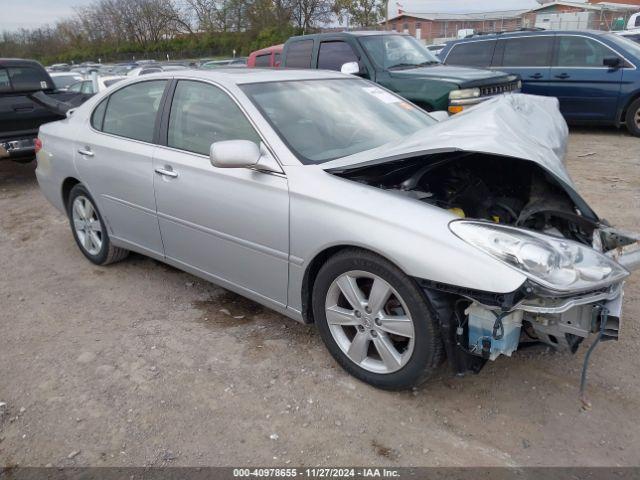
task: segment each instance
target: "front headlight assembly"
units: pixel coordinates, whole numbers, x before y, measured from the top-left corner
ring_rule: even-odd
[[[555,292],[574,292],[594,289],[620,281],[630,274],[621,265],[588,246],[572,241],[518,228],[484,222],[461,220],[455,220],[449,223],[450,230],[461,239],[502,262],[520,271],[535,282]]]
[[[469,88],[471,89],[466,89],[452,90],[449,94],[450,100],[456,100],[469,99],[478,98],[480,95],[480,88]]]

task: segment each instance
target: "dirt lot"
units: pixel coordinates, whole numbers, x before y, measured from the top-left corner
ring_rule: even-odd
[[[314,327],[301,325],[194,277],[136,254],[121,263],[103,268],[92,266],[75,247],[66,219],[44,200],[34,179],[34,166],[1,162],[0,171],[0,401],[7,403],[0,418],[0,465],[254,465],[611,465],[640,465],[640,274],[627,282],[622,340],[601,345],[594,353],[588,389],[594,408],[582,411],[576,393],[586,344],[575,356],[553,353],[544,348],[522,351],[487,365],[480,375],[463,378],[440,377],[416,392],[392,393],[375,390],[346,375],[326,352]],[[596,211],[619,227],[640,229],[640,140],[614,130],[579,129],[571,134],[568,166],[581,191]]]

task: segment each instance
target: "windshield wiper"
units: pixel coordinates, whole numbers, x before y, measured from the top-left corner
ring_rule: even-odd
[[[440,64],[441,62],[435,60],[431,60],[429,61],[423,62],[418,65],[420,66],[424,66],[436,64]]]

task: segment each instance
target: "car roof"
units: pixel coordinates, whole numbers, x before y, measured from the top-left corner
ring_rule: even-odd
[[[6,67],[13,66],[33,66],[42,67],[40,63],[34,60],[14,58],[0,58],[0,66]]]
[[[206,80],[214,81],[224,85],[236,85],[254,83],[263,83],[281,81],[310,80],[319,79],[335,79],[356,78],[352,76],[333,71],[309,69],[296,69],[242,68],[221,68],[213,70],[183,70],[166,72],[146,75],[137,78],[147,79],[158,78],[180,78]]]
[[[318,38],[323,38],[333,36],[347,36],[364,37],[369,36],[392,35],[397,35],[410,36],[408,34],[401,32],[382,30],[374,30],[370,31],[352,31],[332,32],[322,33],[291,37],[289,40],[293,40],[297,41]]]
[[[594,36],[602,36],[610,32],[607,32],[592,30],[521,30],[523,31],[501,32],[482,34],[478,34],[461,39],[457,39],[447,43],[449,44],[462,43],[471,41],[486,40],[504,38],[512,38],[522,36],[554,35],[560,35],[564,34]]]

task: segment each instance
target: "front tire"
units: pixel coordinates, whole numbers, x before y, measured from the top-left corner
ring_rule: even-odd
[[[637,99],[629,105],[626,115],[625,120],[626,126],[629,132],[636,137],[640,137],[640,99]]]
[[[93,263],[99,265],[105,265],[122,260],[128,255],[129,251],[112,245],[105,224],[93,199],[86,188],[79,183],[71,189],[67,204],[67,211],[73,236],[82,253]]]
[[[425,382],[443,361],[443,347],[438,326],[430,314],[424,295],[414,281],[388,261],[373,253],[357,249],[347,249],[330,258],[320,270],[314,283],[312,300],[314,317],[321,336],[330,353],[345,370],[357,378],[376,387],[391,390],[407,389]]]

